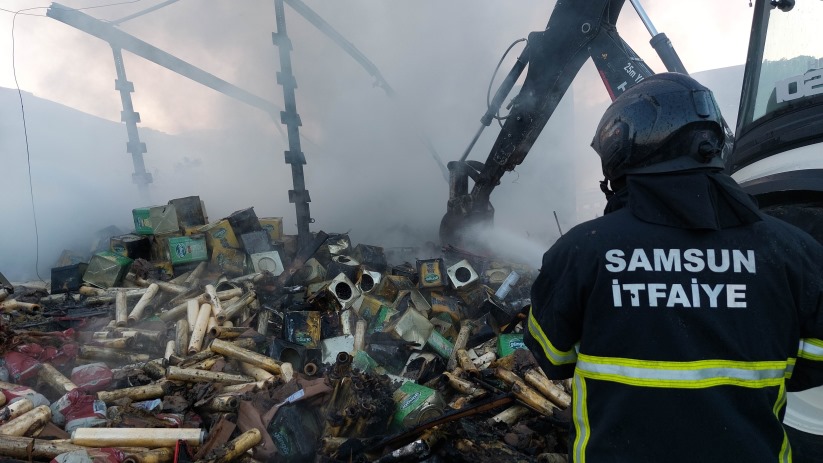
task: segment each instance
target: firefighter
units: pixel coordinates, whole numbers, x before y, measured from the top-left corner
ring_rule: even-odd
[[[755,203],[723,170],[722,154],[726,143],[721,115],[711,91],[686,75],[667,73],[651,76],[626,91],[604,112],[591,145],[600,157],[605,178],[601,185],[608,198],[605,215],[577,226],[561,237],[543,256],[542,267],[532,289],[532,304],[525,341],[550,379],[574,378],[569,447],[571,461],[668,462],[791,461],[791,448],[781,423],[787,392],[823,385],[823,246],[796,227],[761,213]]]

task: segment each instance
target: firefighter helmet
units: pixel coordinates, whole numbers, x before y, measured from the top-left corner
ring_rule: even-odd
[[[722,151],[725,145],[725,132],[721,113],[711,91],[687,75],[675,73],[662,73],[648,77],[627,90],[616,99],[605,112],[598,126],[592,146],[601,158],[603,173],[608,180],[615,181],[627,174],[648,174],[700,169],[723,169]]]

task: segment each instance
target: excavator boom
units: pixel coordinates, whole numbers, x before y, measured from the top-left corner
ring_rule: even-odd
[[[489,109],[481,120],[481,129],[488,125],[527,64],[528,70],[521,89],[511,102],[511,109],[485,162],[467,160],[468,152],[479,136],[478,131],[462,159],[448,163],[450,174],[450,193],[446,214],[441,222],[440,237],[443,244],[467,246],[476,227],[484,228],[492,225],[494,210],[490,202],[490,195],[505,173],[522,163],[587,58],[592,59],[612,99],[653,73],[647,65],[620,36],[616,27],[616,21],[624,4],[624,0],[570,1],[561,0],[556,3],[545,30],[529,34],[528,43],[496,94]],[[661,56],[669,71],[687,73],[664,34],[655,34],[651,43]],[[646,23],[648,19],[637,1],[631,1]],[[469,178],[475,183],[469,191]]]

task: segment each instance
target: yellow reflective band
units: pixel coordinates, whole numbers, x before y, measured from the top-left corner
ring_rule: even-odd
[[[573,397],[572,410],[576,436],[573,445],[573,461],[576,463],[585,463],[585,450],[589,440],[590,434],[590,426],[587,408],[587,387],[584,378],[575,374],[572,385],[573,389]]]
[[[796,364],[796,358],[791,358],[787,359],[787,365],[786,372],[784,376],[787,379],[791,378],[795,364]]]
[[[577,360],[577,354],[573,348],[568,351],[561,351],[554,347],[545,334],[533,315],[533,308],[529,311],[528,324],[528,328],[531,335],[538,343],[541,347],[546,357],[552,364],[557,366],[567,364],[574,364]]]
[[[803,338],[800,342],[798,357],[815,361],[823,361],[823,340],[812,338]]]
[[[645,387],[678,388],[692,389],[726,385],[730,385],[753,388],[780,386],[785,379],[789,361],[770,361],[752,362],[721,360],[707,360],[683,362],[661,361],[651,361],[621,358],[599,357],[578,353],[577,372],[582,377]]]
[[[775,404],[773,408],[773,412],[778,421],[780,421],[780,412],[785,407],[786,401],[786,397],[785,382],[780,385]],[[792,459],[788,437],[784,429],[783,435],[783,439],[780,451],[778,455],[779,460],[778,461],[782,463],[791,463]]]

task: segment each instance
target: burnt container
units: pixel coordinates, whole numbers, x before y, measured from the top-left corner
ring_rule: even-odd
[[[174,206],[177,214],[178,223],[181,228],[186,228],[206,225],[207,222],[202,202],[198,196],[187,197],[172,199],[168,203]]]
[[[194,234],[196,235],[171,237],[167,240],[168,250],[168,254],[173,265],[187,264],[194,262],[199,262],[208,260],[208,253],[205,235],[201,234]]]
[[[148,237],[135,234],[124,234],[126,235],[115,236],[110,238],[110,251],[134,260],[140,259],[151,260],[151,244]]]
[[[106,288],[120,285],[134,260],[109,251],[94,254],[89,262],[86,270],[83,275],[83,281],[97,287]]]
[[[468,261],[465,259],[447,268],[447,274],[452,287],[458,290],[471,286],[479,282],[479,276]]]
[[[290,342],[302,345],[309,348],[317,348],[320,340],[321,322],[321,314],[317,311],[290,311],[285,314],[284,327],[284,338]]]
[[[359,263],[350,257],[343,255],[338,255],[333,257],[326,267],[327,275],[330,276],[336,276],[342,272],[350,281],[357,281],[357,275]]]
[[[316,412],[311,406],[301,402],[285,405],[279,410],[269,424],[267,430],[274,444],[277,448],[277,461],[282,461],[287,463],[310,462],[315,461],[322,430],[322,424]]]
[[[215,265],[228,275],[235,276],[241,275],[245,272],[247,255],[244,252],[238,249],[230,248],[216,248],[212,250],[211,261]]]
[[[484,301],[480,309],[481,312],[489,312],[498,325],[502,327],[516,320],[519,310],[512,308],[499,300],[495,297],[490,297]]]
[[[268,272],[275,276],[280,275],[285,269],[279,252],[274,251],[270,251],[268,252],[257,253],[249,255],[254,271],[257,272]]]
[[[350,237],[346,234],[330,234],[326,241],[315,253],[314,257],[324,266],[328,265],[334,255],[347,254],[352,250]]]
[[[446,285],[447,283],[446,269],[442,258],[434,258],[436,259],[417,260],[418,286],[421,289],[429,289],[440,288]]]
[[[296,370],[302,370],[306,362],[307,347],[303,345],[278,338],[274,338],[268,348],[267,351],[268,356],[279,361],[291,363]]]
[[[398,265],[392,267],[391,271],[391,275],[396,276],[403,276],[409,279],[412,283],[417,284],[418,280],[418,274],[414,266],[407,262],[406,263]]]
[[[71,265],[53,268],[51,270],[51,293],[53,294],[70,292],[79,290],[83,282],[83,276],[88,266],[86,262]]]
[[[248,255],[268,252],[272,250],[272,246],[268,232],[264,230],[258,230],[245,233],[239,235],[240,244]]]
[[[268,217],[264,218],[258,218],[259,222],[264,230],[266,230],[270,237],[271,241],[278,241],[282,239],[283,235],[283,221],[282,217]]]
[[[394,417],[394,423],[405,429],[409,429],[419,425],[442,415],[446,405],[443,399],[438,392],[430,388],[411,382],[406,382],[394,392],[394,400],[396,404],[396,411]]]
[[[489,312],[471,321],[472,326],[467,344],[469,346],[477,346],[496,337],[499,333],[499,329],[496,321]]]
[[[227,218],[234,232],[234,235],[238,237],[246,233],[250,233],[256,231],[262,231],[263,229],[255,213],[253,208],[249,208],[237,211],[236,211],[231,214]]]
[[[383,247],[362,244],[358,244],[351,253],[352,258],[362,264],[382,273],[387,269],[387,261]]]
[[[170,204],[162,206],[155,206],[136,208],[132,210],[136,234],[145,235],[159,234],[179,231],[178,219],[175,207]]]

